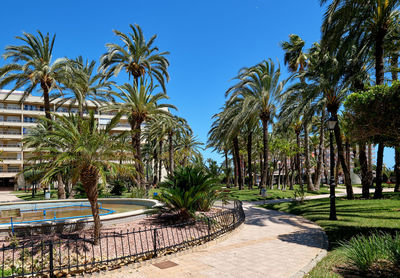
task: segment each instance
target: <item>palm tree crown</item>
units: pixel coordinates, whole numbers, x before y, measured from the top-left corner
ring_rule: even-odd
[[[165,85],[165,80],[168,81],[169,77],[167,70],[169,62],[165,56],[169,54],[169,52],[159,52],[159,49],[153,45],[157,35],[153,35],[150,40],[146,41],[140,26],[135,24],[130,26],[132,32],[127,34],[114,30],[115,35],[119,37],[123,43],[123,46],[113,43],[105,44],[108,50],[101,58],[101,69],[108,72],[111,75],[117,76],[123,68],[125,69],[129,76],[133,76],[134,79],[137,85],[139,78],[146,76],[146,75],[150,77],[152,84],[155,77],[165,93],[166,90]]]
[[[18,35],[16,38],[25,44],[17,46],[7,46],[3,55],[4,60],[11,59],[12,62],[0,68],[0,89],[7,85],[14,84],[11,90],[10,94],[14,91],[20,88],[24,88],[25,92],[22,100],[28,96],[36,87],[39,84],[43,92],[46,117],[50,120],[50,109],[49,92],[54,88],[58,88],[57,81],[64,79],[65,73],[65,66],[68,60],[65,58],[60,58],[52,62],[52,56],[55,39],[55,35],[51,37],[48,33],[44,36],[39,30],[37,37],[29,33],[24,33],[22,37]]]

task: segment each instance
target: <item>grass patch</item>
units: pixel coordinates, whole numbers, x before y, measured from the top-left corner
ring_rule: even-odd
[[[384,198],[379,200],[372,199],[366,200],[362,199],[348,200],[344,198],[337,198],[336,204],[338,221],[329,221],[329,199],[308,200],[301,204],[296,202],[275,204],[269,204],[262,206],[265,208],[278,210],[302,216],[320,225],[326,231],[329,241],[330,251],[326,257],[311,271],[308,277],[344,277],[338,269],[351,263],[342,256],[345,250],[340,245],[340,241],[349,240],[356,235],[364,234],[368,236],[373,232],[385,232],[393,235],[397,232],[400,232],[400,193],[384,193]]]
[[[44,191],[42,190],[39,191],[38,190],[33,198],[32,199],[32,194],[31,192],[17,191],[13,191],[14,195],[15,195],[19,198],[25,201],[33,201],[46,200],[45,198]],[[51,199],[57,199],[57,190],[51,190]]]
[[[247,189],[239,190],[236,188],[225,189],[229,191],[229,198],[238,199],[242,201],[253,201],[266,200],[279,199],[294,198],[294,190],[290,190],[288,189],[284,191],[276,189],[267,189],[267,197],[263,198],[260,194],[260,189]],[[325,187],[321,187],[320,191],[305,191],[305,196],[317,195],[322,194],[329,194],[329,188]],[[296,185],[295,189],[300,186]]]

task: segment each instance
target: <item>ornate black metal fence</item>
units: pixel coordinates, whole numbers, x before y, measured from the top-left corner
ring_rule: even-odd
[[[98,244],[94,245],[92,239],[85,238],[49,240],[36,242],[11,243],[7,246],[3,245],[0,250],[1,270],[0,268],[1,277],[19,277],[39,275],[54,276],[60,277],[69,274],[96,271],[102,269],[111,269],[122,265],[172,253],[209,241],[225,233],[234,229],[244,221],[245,217],[241,201],[234,201],[234,207],[212,215],[188,222],[156,228],[136,229],[105,234],[101,235]]]

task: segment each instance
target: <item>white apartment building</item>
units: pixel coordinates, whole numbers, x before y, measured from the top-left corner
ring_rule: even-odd
[[[23,188],[25,185],[22,175],[18,175],[22,170],[26,161],[30,154],[31,149],[23,149],[22,140],[23,136],[29,133],[32,128],[36,125],[37,118],[45,115],[44,110],[44,102],[42,97],[29,95],[25,100],[21,102],[23,92],[19,91],[15,91],[6,99],[9,90],[0,90],[0,159],[0,189],[11,188]],[[106,124],[114,116],[110,113],[99,112],[94,104],[89,103],[87,108],[95,110],[95,117],[99,119],[99,125]],[[51,103],[51,112],[68,115],[68,103],[56,110],[57,99]],[[131,129],[126,117],[122,117],[119,124],[112,131],[119,132]],[[77,112],[77,108],[72,108],[71,112]]]

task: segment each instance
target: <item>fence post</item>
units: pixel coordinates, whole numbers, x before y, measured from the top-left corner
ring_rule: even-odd
[[[153,232],[154,233],[153,237],[154,253],[154,257],[158,256],[157,255],[157,229],[155,228]]]
[[[54,258],[53,251],[53,241],[50,240],[49,243],[49,263],[50,271],[49,275],[51,278],[55,277],[54,272],[54,266],[53,262]]]
[[[205,218],[207,219],[208,233],[208,239],[210,242],[211,238],[211,226],[209,217]]]

